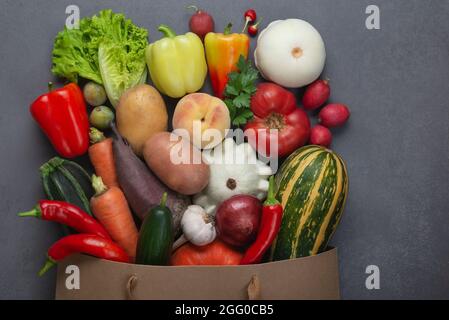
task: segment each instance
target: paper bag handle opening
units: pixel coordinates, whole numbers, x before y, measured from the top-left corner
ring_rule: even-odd
[[[260,298],[260,291],[261,291],[259,278],[257,275],[253,275],[247,287],[247,292],[249,301],[250,300],[259,300]],[[136,274],[132,274],[129,278],[126,285],[126,295],[128,300],[135,300],[134,293],[133,295],[134,290],[137,285],[138,278]]]
[[[126,285],[126,289],[127,299],[130,300],[135,300],[133,293],[134,290],[137,284],[137,279],[138,281],[137,275],[133,274],[129,277],[129,278]]]

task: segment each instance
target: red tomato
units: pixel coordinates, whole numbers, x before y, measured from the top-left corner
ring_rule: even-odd
[[[249,121],[244,129],[248,137],[248,141],[261,155],[273,157],[277,154],[270,154],[276,152],[275,147],[270,145],[277,141],[277,149],[278,156],[283,157],[289,155],[298,148],[302,146],[308,141],[310,133],[310,122],[306,113],[297,107],[296,99],[293,93],[274,83],[262,83],[257,86],[257,91],[252,98],[251,103],[251,109],[254,114],[253,120]],[[277,131],[271,131],[268,129],[277,129]]]

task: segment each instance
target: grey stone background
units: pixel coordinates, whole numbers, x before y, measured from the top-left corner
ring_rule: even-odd
[[[50,299],[54,298],[55,270],[40,278],[35,274],[44,261],[45,250],[62,234],[58,225],[34,220],[20,220],[15,213],[31,208],[43,195],[38,174],[38,167],[55,153],[28,113],[29,104],[46,89],[46,82],[52,79],[50,72],[52,43],[56,33],[64,26],[66,5],[76,4],[81,8],[81,16],[89,16],[104,8],[122,11],[138,25],[148,28],[151,42],[159,38],[156,28],[161,23],[169,23],[179,33],[186,33],[189,14],[183,7],[195,2],[213,14],[219,30],[230,20],[240,29],[244,10],[253,6],[264,19],[264,26],[274,19],[303,18],[312,23],[321,33],[326,43],[328,58],[324,76],[331,79],[332,101],[348,103],[353,115],[347,126],[335,132],[333,147],[347,161],[350,178],[350,191],[346,211],[331,245],[339,247],[342,297],[346,299],[410,299],[449,298],[449,170],[449,102],[449,0],[422,1],[350,0],[346,1],[318,0],[203,1],[147,0],[113,1],[61,0],[24,1],[0,0],[0,73],[1,77],[0,128],[0,200],[1,204],[0,241],[0,299]],[[365,7],[370,4],[379,5],[381,12],[381,30],[370,31],[365,28]],[[365,268],[372,264],[379,266],[381,273],[380,290],[366,290],[365,285]]]

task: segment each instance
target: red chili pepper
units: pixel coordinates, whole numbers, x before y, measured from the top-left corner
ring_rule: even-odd
[[[97,235],[81,234],[77,234],[75,235],[70,235],[63,238],[54,243],[49,249],[47,254],[48,258],[44,266],[39,272],[39,276],[41,276],[45,273],[58,262],[72,254],[78,253],[82,253],[108,260],[127,263],[131,260],[124,250],[115,243],[110,240],[104,238]]]
[[[260,262],[266,251],[270,248],[278,233],[281,225],[283,209],[279,201],[277,201],[274,195],[274,176],[270,177],[268,196],[263,206],[261,222],[256,240],[246,251],[240,263],[241,264],[255,264]]]
[[[62,88],[51,91],[52,84],[49,83],[50,92],[40,96],[31,104],[30,111],[33,117],[47,136],[58,153],[65,158],[72,158],[86,153],[89,146],[89,125],[86,107],[82,92],[76,83],[70,83]]]
[[[96,220],[78,207],[63,201],[41,200],[37,206],[30,211],[19,213],[19,217],[34,217],[42,219],[42,220],[58,222],[68,226],[80,233],[90,234],[94,234],[107,239],[111,239],[111,238],[105,228]]]

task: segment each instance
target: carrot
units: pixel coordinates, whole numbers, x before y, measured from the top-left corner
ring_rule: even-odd
[[[117,177],[113,152],[112,145],[112,138],[105,138],[104,134],[100,131],[94,128],[90,128],[90,139],[92,144],[88,150],[89,157],[97,175],[101,177],[104,183],[108,187],[119,186]]]
[[[92,184],[96,192],[96,193],[91,199],[90,203],[92,211],[94,215],[106,229],[110,235],[112,239],[126,251],[133,261],[135,257],[138,235],[138,231],[132,216],[132,214],[125,197],[120,188],[114,186],[107,188],[100,177],[93,175],[92,178]]]

